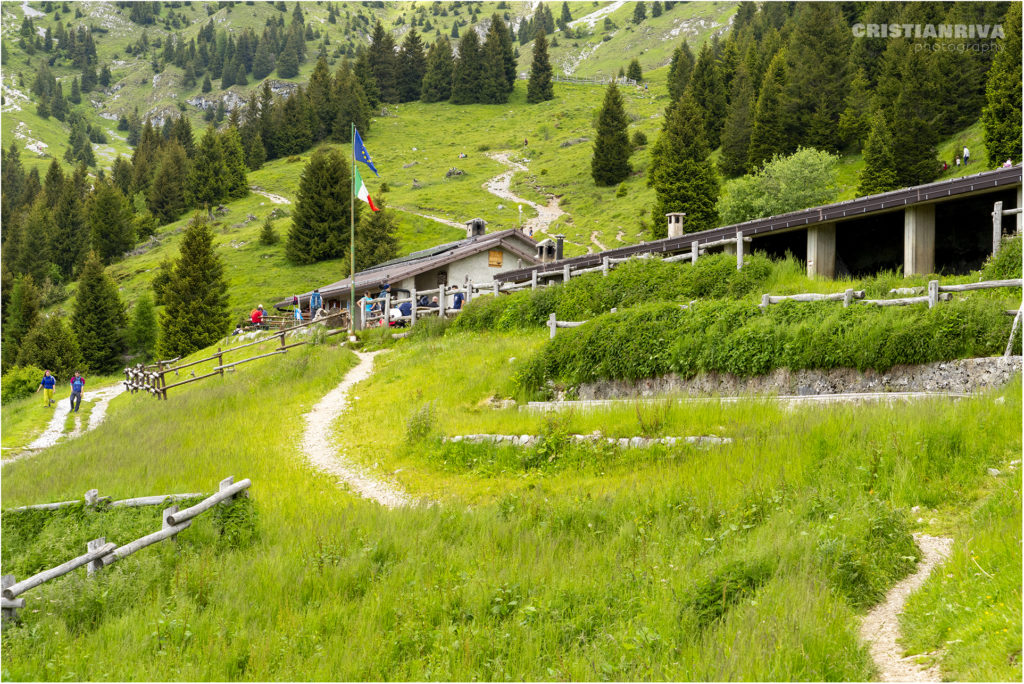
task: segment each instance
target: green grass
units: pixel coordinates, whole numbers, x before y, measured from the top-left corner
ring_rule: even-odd
[[[44,431],[52,416],[53,408],[45,408],[41,392],[5,404],[0,416],[0,431],[2,435],[0,443],[5,451],[5,457],[30,443]],[[66,401],[69,394],[67,387],[58,386],[54,393],[55,401]]]

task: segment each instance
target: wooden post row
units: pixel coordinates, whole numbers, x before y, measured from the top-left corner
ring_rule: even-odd
[[[1001,200],[994,203],[994,209],[992,213],[992,254],[994,255],[998,253],[1000,247],[1002,235],[1002,225],[1003,203]]]

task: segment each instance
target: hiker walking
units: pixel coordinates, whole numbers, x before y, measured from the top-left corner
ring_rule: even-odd
[[[310,298],[310,306],[311,318],[315,318],[318,311],[323,308],[323,301],[318,289],[315,288]]]
[[[969,163],[970,156],[970,152],[967,146],[965,145],[963,149],[963,160],[965,166]]]
[[[45,406],[48,408],[52,406],[54,390],[56,385],[56,380],[49,370],[44,370],[44,375],[36,391],[37,393],[41,389],[43,389],[44,393]]]
[[[70,400],[70,407],[76,414],[79,410],[82,397],[82,392],[84,388],[85,381],[83,377],[76,371],[73,375],[70,382],[71,391]]]

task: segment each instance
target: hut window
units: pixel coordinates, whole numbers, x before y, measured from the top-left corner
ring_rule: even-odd
[[[489,267],[501,267],[503,263],[503,251],[499,249],[493,249],[489,251],[488,263]]]

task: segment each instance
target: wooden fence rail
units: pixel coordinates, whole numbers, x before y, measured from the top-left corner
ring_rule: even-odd
[[[120,546],[101,537],[87,542],[87,552],[62,564],[18,582],[13,575],[3,575],[0,584],[0,606],[5,623],[17,616],[16,610],[24,608],[25,600],[16,598],[21,594],[48,581],[67,574],[85,565],[90,576],[107,566],[155,543],[172,537],[191,526],[193,518],[218,504],[247,494],[246,490],[252,485],[248,478],[235,484],[233,476],[220,481],[218,491],[197,504],[183,511],[179,511],[177,504],[165,509],[162,514],[162,529]],[[158,504],[173,498],[190,498],[198,495],[185,494],[166,497],[144,497],[122,500],[111,504],[131,506]],[[39,509],[81,503],[77,501],[21,507],[13,510]],[[90,490],[86,497],[87,501],[97,501],[96,490]]]
[[[922,296],[887,299],[864,299],[864,292],[848,289],[844,293],[822,294],[801,294],[784,296],[762,295],[761,308],[787,300],[803,302],[816,301],[843,301],[845,308],[858,300],[865,305],[886,306],[900,306],[927,303],[930,309],[942,301],[950,301],[953,293],[1007,287],[1023,287],[1024,279],[1007,279],[950,285],[940,285],[938,280],[931,280],[926,287],[896,288],[889,290],[890,294],[917,294],[923,292],[928,293]],[[1018,311],[1013,310],[1006,312],[1014,316]]]

